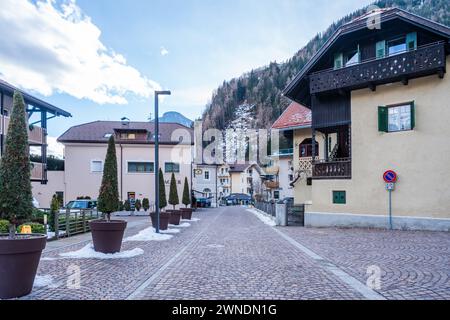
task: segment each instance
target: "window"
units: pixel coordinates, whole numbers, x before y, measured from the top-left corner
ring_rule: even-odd
[[[112,135],[111,133],[106,133],[104,136],[104,137],[109,139]]]
[[[154,173],[154,163],[152,162],[128,162],[128,173]]]
[[[405,131],[414,129],[415,123],[415,107],[414,102],[409,102],[407,103],[389,106],[381,106],[378,108],[378,112],[379,132],[390,132]]]
[[[333,204],[346,204],[346,191],[333,191]]]
[[[396,39],[388,41],[387,44],[387,51],[389,56],[405,52],[407,51],[406,38],[407,37],[401,37]]]
[[[312,157],[312,139],[310,138],[303,140],[299,147],[299,153],[300,158],[308,157]],[[315,143],[315,156],[318,156],[319,149],[319,145],[317,141]]]
[[[345,65],[346,67],[360,63],[360,55],[359,44],[357,48],[357,49],[347,52],[344,57],[345,61]]]
[[[136,138],[136,134],[134,133],[121,133],[120,135],[120,139],[125,140],[135,140]]]
[[[280,197],[280,192],[278,191],[274,191],[274,199],[279,199]]]
[[[292,174],[289,174],[289,181],[291,181],[292,183],[293,179],[294,179]]]
[[[204,176],[205,181],[206,180],[210,180],[210,172],[206,170],[205,169]]]
[[[91,172],[94,173],[99,173],[103,172],[103,161],[99,160],[92,160],[91,163]]]
[[[165,165],[165,172],[168,173],[179,173],[180,171],[180,167],[179,163],[170,162],[166,162]]]

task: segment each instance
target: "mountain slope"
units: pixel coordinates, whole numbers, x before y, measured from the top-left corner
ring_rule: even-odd
[[[159,117],[159,122],[163,122],[178,123],[188,127],[192,127],[193,123],[193,121],[187,118],[183,115],[180,113],[173,111],[168,111],[170,112],[165,112],[162,117]]]
[[[273,122],[277,119],[289,104],[289,100],[281,96],[282,90],[301,69],[304,65],[317,51],[330,36],[342,25],[367,12],[367,6],[348,15],[331,25],[326,31],[315,36],[305,47],[301,49],[290,59],[283,63],[273,62],[266,66],[242,75],[229,81],[225,81],[214,93],[210,104],[206,108],[203,114],[204,128],[211,128],[224,129],[230,126],[231,122],[237,118],[236,111],[239,106],[247,104],[254,105],[254,117],[253,126],[259,128],[269,128]],[[450,0],[379,0],[373,4],[381,8],[390,7],[398,7],[411,12],[446,25],[450,25]]]

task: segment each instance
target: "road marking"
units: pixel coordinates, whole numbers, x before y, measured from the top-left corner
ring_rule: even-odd
[[[214,223],[217,219],[224,211],[223,209],[208,225],[204,227],[202,231],[199,233],[169,260],[162,266],[150,277],[146,280],[133,292],[125,300],[134,300],[154,281],[168,268],[180,257],[181,257],[186,250],[197,240],[202,236],[205,231],[209,229],[210,225]]]
[[[372,300],[386,300],[386,298],[381,295],[347,273],[331,262],[322,257],[298,242],[275,227],[271,227],[272,229],[288,242],[295,247],[317,262],[325,269],[329,271],[339,278],[343,282],[362,295],[367,299]]]

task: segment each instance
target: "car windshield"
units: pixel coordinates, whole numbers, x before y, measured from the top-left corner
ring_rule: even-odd
[[[84,201],[70,201],[67,205],[66,207],[69,209],[86,209],[88,206],[88,202]]]

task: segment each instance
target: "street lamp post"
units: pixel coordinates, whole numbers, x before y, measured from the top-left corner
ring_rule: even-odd
[[[158,103],[159,95],[169,95],[172,93],[169,91],[155,91],[155,148],[155,197],[156,223],[156,233],[159,233],[160,218],[159,197],[159,122]]]

